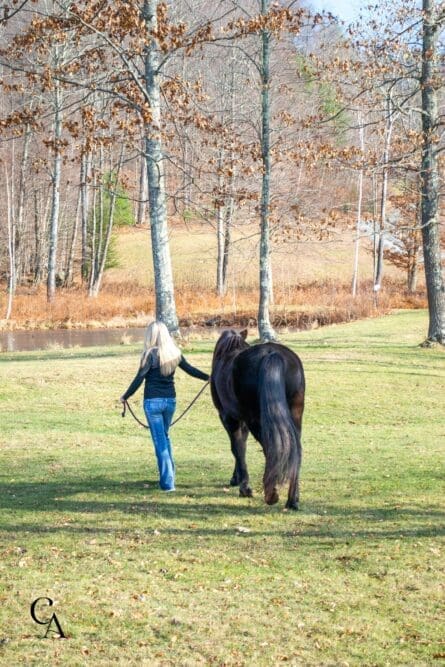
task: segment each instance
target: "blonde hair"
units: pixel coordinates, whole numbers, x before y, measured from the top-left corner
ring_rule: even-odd
[[[141,367],[144,366],[152,349],[156,348],[158,351],[161,375],[166,376],[174,372],[180,361],[182,355],[171,336],[166,326],[163,322],[153,321],[148,326],[145,333],[144,348],[141,358]]]

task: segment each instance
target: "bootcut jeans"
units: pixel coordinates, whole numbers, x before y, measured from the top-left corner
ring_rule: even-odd
[[[144,400],[144,409],[154,445],[160,477],[159,483],[162,490],[167,491],[175,490],[175,465],[173,456],[171,443],[168,432],[176,406],[176,399],[172,398],[152,398]]]

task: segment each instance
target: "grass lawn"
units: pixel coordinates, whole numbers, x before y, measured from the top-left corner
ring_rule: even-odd
[[[285,336],[283,340],[300,354],[306,369],[308,389],[303,435],[304,452],[300,513],[283,512],[285,492],[276,507],[264,505],[260,485],[264,461],[259,446],[251,440],[247,454],[256,497],[250,500],[239,498],[236,489],[227,488],[233,465],[228,442],[207,393],[172,431],[178,470],[176,494],[163,494],[157,488],[154,458],[149,437],[129,418],[122,420],[116,400],[129,383],[137,366],[139,350],[135,345],[0,355],[0,663],[7,665],[279,665],[432,665],[445,663],[443,600],[444,549],[445,356],[442,350],[417,348],[426,331],[426,313],[409,311],[383,318]],[[49,596],[67,639],[43,639],[46,628],[35,624],[29,614],[31,602],[39,596]],[[213,342],[192,342],[185,351],[194,365],[209,370]],[[178,407],[184,407],[202,384],[177,371]],[[137,399],[131,403],[142,413]]]

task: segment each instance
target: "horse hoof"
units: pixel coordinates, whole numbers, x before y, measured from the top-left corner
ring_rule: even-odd
[[[239,493],[240,497],[252,497],[253,495],[252,489],[249,487],[243,487],[245,488],[240,488]]]
[[[276,504],[279,500],[279,496],[277,492],[275,491],[273,491],[270,495],[265,497],[265,500],[266,504],[271,505],[272,505]]]
[[[238,486],[239,484],[239,482],[236,477],[232,477],[229,483],[229,484],[231,487]]]
[[[297,511],[299,510],[299,507],[298,502],[292,501],[287,501],[286,505],[286,509]]]

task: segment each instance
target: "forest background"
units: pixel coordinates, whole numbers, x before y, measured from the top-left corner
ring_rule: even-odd
[[[442,49],[443,7],[427,0],[422,5],[406,0],[368,6],[350,27],[328,13],[320,14],[304,3],[246,0],[155,2],[151,0],[67,2],[27,1],[4,4],[2,23],[0,129],[0,234],[1,328],[116,326],[145,322],[154,313],[171,326],[248,324],[258,327],[263,338],[272,337],[276,326],[307,327],[381,313],[395,307],[425,307],[427,301],[423,268],[426,248],[434,247],[436,265],[426,271],[436,296],[428,337],[444,342],[445,318],[442,267],[444,235],[440,208],[442,157],[443,60]]]

